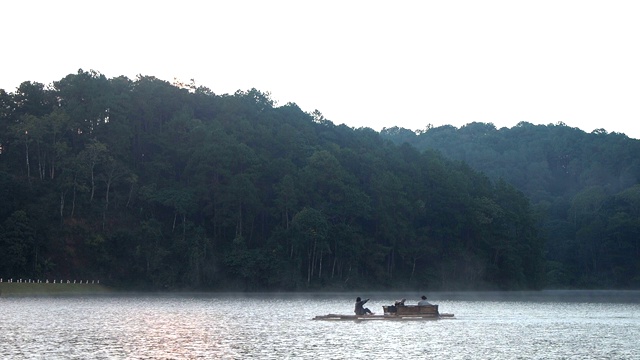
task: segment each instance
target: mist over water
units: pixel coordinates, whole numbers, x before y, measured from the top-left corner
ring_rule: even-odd
[[[331,313],[352,314],[355,296],[372,299],[366,304],[373,312],[382,313],[382,306],[407,297],[407,304],[415,303],[421,294],[400,293],[242,294],[170,294],[40,298],[34,297],[0,298],[0,358],[19,359],[306,359],[383,359],[392,358],[451,359],[640,359],[640,291],[545,291],[541,292],[479,293],[427,293],[429,301],[440,305],[440,312],[456,314],[454,319],[418,321],[312,321],[313,316]]]

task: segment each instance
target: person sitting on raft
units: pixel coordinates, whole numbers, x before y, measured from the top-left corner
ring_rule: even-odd
[[[427,297],[423,295],[417,305],[419,306],[432,305],[427,301]]]
[[[357,296],[355,305],[355,309],[354,311],[356,315],[363,315],[372,314],[372,312],[367,308],[363,307],[365,303],[369,301],[369,299],[361,300],[361,298]]]
[[[405,306],[405,301],[407,300],[403,298],[403,299],[395,301],[394,305],[389,306],[385,309],[388,309],[384,312],[395,313],[396,313],[398,307]]]

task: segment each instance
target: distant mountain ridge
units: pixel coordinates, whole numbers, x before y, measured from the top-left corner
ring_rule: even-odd
[[[607,277],[615,279],[624,267],[635,274],[631,282],[637,286],[640,282],[638,271],[640,263],[631,259],[623,252],[628,251],[637,258],[640,253],[637,237],[640,237],[640,220],[638,211],[640,204],[640,141],[622,134],[596,130],[590,133],[560,123],[553,125],[535,125],[523,122],[512,128],[496,128],[493,124],[473,122],[460,128],[443,126],[418,132],[396,127],[381,130],[381,136],[397,144],[408,143],[420,151],[434,150],[451,159],[465,162],[471,167],[484,173],[494,180],[503,179],[524,193],[534,204],[547,238],[547,252],[551,267],[556,266],[560,269],[549,269],[552,284],[581,286],[607,283]],[[572,259],[577,254],[584,257],[580,260]],[[625,258],[622,268],[617,260]]]

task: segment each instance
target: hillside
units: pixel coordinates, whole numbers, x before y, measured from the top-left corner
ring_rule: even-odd
[[[463,162],[487,175],[494,181],[501,179],[523,192],[531,201],[537,214],[539,227],[546,243],[547,275],[547,286],[560,287],[640,287],[640,142],[621,134],[597,130],[589,134],[561,123],[553,125],[536,125],[521,123],[514,127],[497,129],[492,124],[471,123],[458,129],[452,126],[444,126],[416,132],[400,128],[383,129],[381,136],[398,144],[408,143],[421,151],[436,151],[450,159]]]
[[[292,103],[276,106],[267,94],[254,89],[218,96],[207,88],[168,83],[150,76],[107,78],[96,71],[79,71],[49,85],[25,81],[14,93],[0,90],[0,277],[38,279],[98,279],[105,285],[140,289],[267,290],[378,289],[516,289],[539,288],[544,285],[543,245],[528,200],[506,182],[495,181],[459,162],[452,162],[434,151],[419,152],[407,145],[396,146],[371,129],[355,129],[335,125],[319,112],[305,113]]]

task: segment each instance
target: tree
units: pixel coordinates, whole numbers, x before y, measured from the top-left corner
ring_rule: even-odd
[[[307,287],[309,284],[317,269],[318,274],[318,278],[322,278],[322,261],[323,255],[327,253],[329,249],[326,239],[329,230],[329,226],[324,215],[318,210],[311,208],[305,208],[295,215],[292,224],[295,230],[295,240],[298,248],[306,250],[307,259],[306,268]]]
[[[3,225],[0,229],[0,261],[4,275],[10,277],[21,277],[31,273],[31,269],[26,269],[29,262],[34,268],[37,261],[37,253],[34,247],[35,239],[35,232],[25,211],[19,210],[12,213],[10,217],[4,221]]]
[[[94,139],[87,144],[84,150],[80,152],[79,159],[81,162],[83,170],[90,182],[90,197],[89,202],[92,202],[94,198],[96,186],[96,167],[105,162],[108,158],[108,150],[107,146],[99,141]]]

